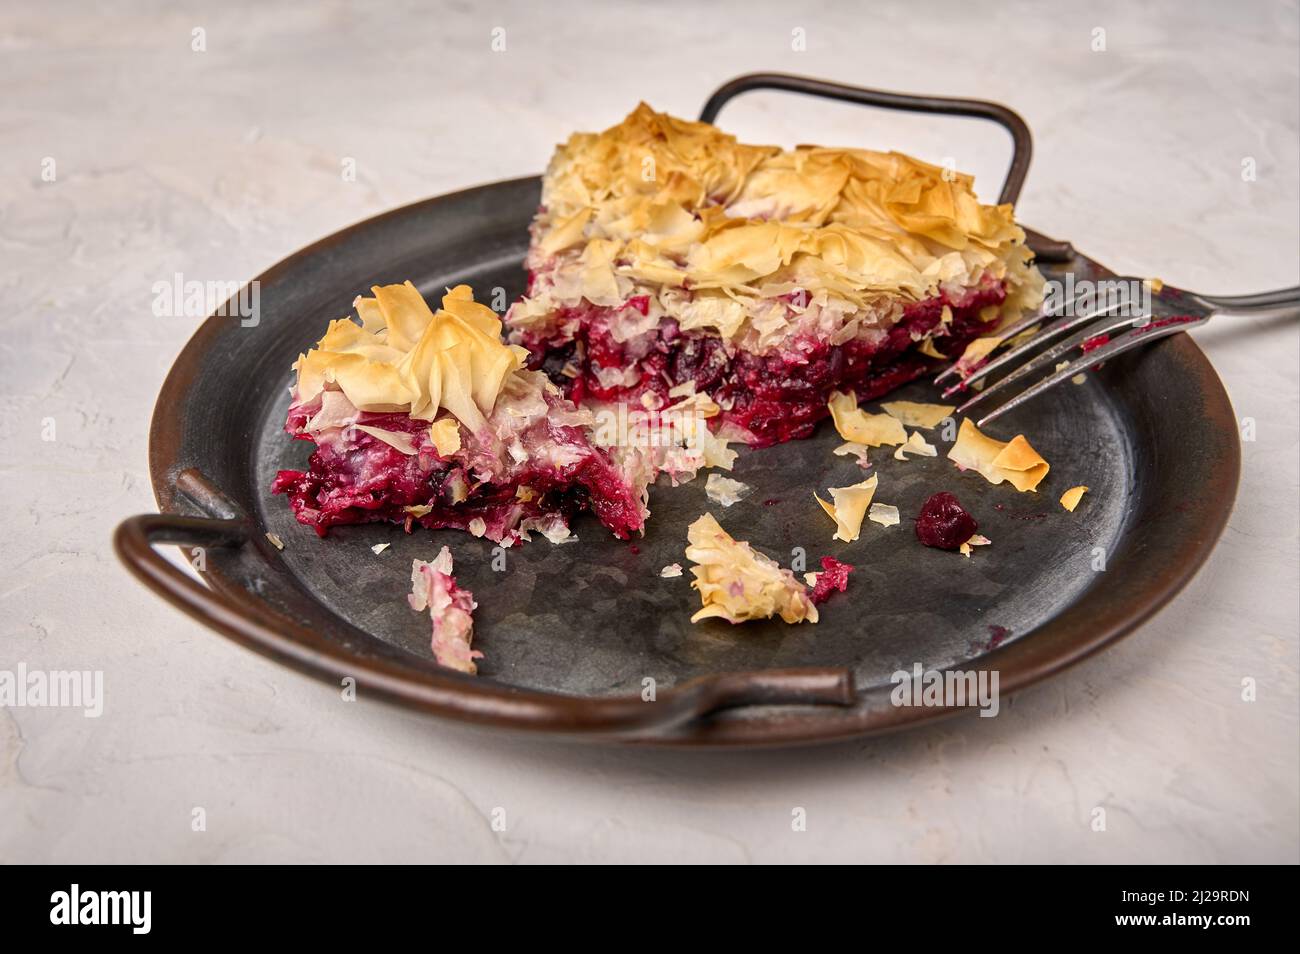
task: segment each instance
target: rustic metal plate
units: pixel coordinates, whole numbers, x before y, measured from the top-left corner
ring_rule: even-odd
[[[421,202],[351,227],[296,254],[260,277],[260,322],[245,328],[234,318],[210,318],[182,352],[159,397],[151,437],[151,474],[163,513],[237,518],[250,526],[247,543],[209,551],[206,574],[222,605],[196,609],[193,598],[167,596],[246,645],[332,681],[350,673],[384,697],[450,716],[506,727],[675,744],[772,744],[845,737],[890,729],[943,714],[943,710],[897,708],[887,700],[893,671],[927,667],[997,668],[1003,694],[1062,668],[1130,630],[1176,593],[1207,556],[1231,509],[1240,465],[1232,408],[1218,378],[1190,337],[1177,335],[1092,373],[1083,385],[1059,388],[991,428],[1003,439],[1023,430],[1053,466],[1039,494],[1019,494],[958,471],[942,456],[948,445],[931,432],[941,457],[896,462],[885,447],[871,453],[881,483],[875,499],[900,507],[904,524],[889,529],[868,522],[856,544],[838,543],[811,493],[862,479],[855,462],[829,453],[840,442],[828,421],[808,440],[742,454],[732,475],[756,488],[746,500],[726,510],[706,500],[703,476],[686,486],[654,488],[647,535],[634,546],[615,540],[590,516],[575,521],[579,544],[554,547],[542,540],[506,551],[504,572],[492,567],[492,544],[453,531],[404,533],[392,525],[336,528],[325,541],[293,520],[286,502],[267,491],[276,469],[301,466],[311,448],[284,435],[290,365],[369,285],[410,279],[430,298],[456,282],[521,294],[528,222],[538,202],[539,179],[528,177]],[[819,625],[688,623],[699,602],[689,578],[660,579],[660,568],[683,559],[686,525],[707,510],[728,530],[789,566],[798,547],[813,569],[827,553],[856,565],[848,591],[824,603]],[[662,693],[709,674],[808,667],[844,669],[854,689],[836,705],[754,705],[627,730],[588,716],[588,699],[637,697],[648,677]],[[458,580],[478,599],[475,646],[485,653],[477,680],[443,672],[430,661],[428,618],[405,607],[411,558],[430,559],[445,542],[454,550]],[[969,558],[924,548],[913,538],[911,520],[926,497],[939,489],[956,493],[994,543]],[[1060,492],[1079,483],[1092,488],[1073,515],[1056,503]],[[1044,269],[1070,269],[1079,277],[1111,274],[1086,258]],[[890,397],[935,401],[934,388],[918,382]],[[176,482],[186,471],[200,474],[203,493],[180,493]],[[266,543],[265,530],[284,540],[283,552]],[[377,557],[370,546],[392,544]]]

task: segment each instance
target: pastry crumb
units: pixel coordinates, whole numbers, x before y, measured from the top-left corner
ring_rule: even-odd
[[[949,405],[901,401],[882,402],[881,407],[890,415],[898,420],[906,427],[913,427],[925,429],[932,429],[955,411],[955,406]]]
[[[831,519],[836,523],[836,531],[832,538],[846,542],[855,542],[860,537],[861,525],[878,484],[878,475],[873,475],[865,481],[848,487],[840,488],[829,488],[833,503],[827,503],[814,493],[814,498]]]
[[[691,617],[692,623],[711,618],[720,618],[734,624],[779,615],[786,623],[817,622],[818,612],[807,591],[790,570],[781,568],[773,559],[753,549],[749,543],[735,540],[718,523],[712,515],[704,514],[689,526],[686,557],[696,565],[690,569],[695,578],[691,586],[700,593],[702,608]]]
[[[1070,512],[1074,511],[1083,496],[1090,489],[1086,486],[1080,485],[1067,490],[1060,498],[1060,503],[1063,508]]]
[[[412,590],[407,599],[409,607],[416,612],[429,611],[432,624],[432,650],[439,665],[472,675],[477,674],[476,660],[483,657],[482,653],[471,648],[473,633],[472,613],[478,607],[471,593],[459,587],[452,573],[454,560],[448,547],[444,545],[433,561],[412,560]]]
[[[717,473],[710,473],[706,481],[705,488],[706,496],[712,501],[718,503],[724,507],[729,507],[742,500],[752,492],[752,487],[740,481],[729,478]]]
[[[834,456],[854,456],[859,467],[865,469],[871,466],[868,456],[868,445],[850,441],[842,444],[833,450]]]
[[[919,431],[913,431],[905,443],[899,446],[893,454],[894,459],[904,461],[908,459],[907,454],[914,454],[918,456],[931,457],[937,457],[937,450],[935,446],[926,441]]]
[[[868,513],[868,519],[884,526],[895,526],[901,522],[899,509],[895,506],[881,503],[872,503]]]
[[[837,432],[847,441],[876,447],[902,444],[908,439],[903,425],[898,419],[888,414],[870,414],[861,409],[853,394],[836,391],[831,394],[828,405]]]
[[[1009,442],[1002,442],[984,435],[969,419],[963,419],[957,440],[946,456],[962,469],[973,469],[994,485],[1009,481],[1020,492],[1033,491],[1046,476],[1051,467],[1029,443],[1023,435],[1018,435]]]

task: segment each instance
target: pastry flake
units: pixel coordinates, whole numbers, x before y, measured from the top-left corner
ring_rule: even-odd
[[[706,481],[705,487],[706,495],[710,500],[724,507],[729,507],[742,500],[752,492],[752,487],[740,481],[725,477],[716,473],[710,473]]]
[[[868,458],[868,445],[850,441],[842,444],[835,448],[832,453],[836,456],[850,456],[855,458],[858,465],[864,469],[870,466],[870,462]]]
[[[1089,488],[1081,485],[1068,489],[1060,498],[1060,505],[1069,512],[1073,512],[1082,498]]]
[[[847,543],[856,541],[860,537],[861,526],[878,484],[878,475],[874,475],[860,483],[845,488],[829,488],[833,503],[827,503],[814,493],[814,498],[831,519],[835,522],[837,528],[833,538]]]
[[[413,419],[432,421],[444,408],[474,433],[484,426],[509,375],[520,367],[520,354],[501,342],[501,322],[489,308],[475,302],[469,286],[455,286],[444,295],[441,308],[435,313],[409,281],[399,285],[373,286],[373,298],[359,297],[354,304],[362,321],[360,326],[344,318],[331,323],[325,337],[295,364],[297,401],[306,404],[332,384],[360,411],[391,411],[405,408]]]
[[[868,514],[868,519],[885,527],[898,525],[901,521],[899,510],[896,506],[873,502],[870,507]]]
[[[937,451],[935,446],[926,441],[919,431],[913,431],[905,443],[896,449],[893,456],[897,460],[907,460],[908,453],[926,457],[937,457]]]
[[[686,557],[695,564],[690,568],[695,579],[691,586],[698,591],[703,605],[691,618],[692,623],[711,618],[719,618],[735,624],[750,620],[780,616],[786,623],[817,622],[818,613],[805,588],[792,574],[765,555],[756,551],[747,543],[734,540],[710,514],[704,514],[688,527],[689,546],[685,550]]]
[[[1019,492],[1033,491],[1046,476],[1051,466],[1034,449],[1023,435],[1018,435],[1009,442],[998,441],[980,432],[969,419],[963,419],[956,441],[947,456],[961,468],[975,470],[993,485],[1009,481]]]
[[[882,402],[881,406],[885,412],[899,420],[904,426],[926,429],[932,429],[953,413],[955,406],[949,405],[902,401]]]
[[[902,423],[897,419],[887,414],[869,414],[860,408],[856,399],[852,394],[841,392],[832,392],[828,405],[836,430],[845,441],[874,447],[903,444],[908,438]]]

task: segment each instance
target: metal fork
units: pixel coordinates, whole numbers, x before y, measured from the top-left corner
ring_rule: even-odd
[[[1107,279],[1107,294],[1098,297],[1094,289],[1103,282],[1086,282],[1084,290],[1067,301],[1053,301],[999,332],[995,351],[1040,324],[1041,329],[992,359],[965,368],[958,359],[935,379],[936,385],[952,380],[943,396],[966,391],[998,370],[1009,371],[994,383],[975,394],[958,407],[956,414],[968,414],[971,408],[995,396],[1008,398],[1016,382],[1028,383],[1030,376],[1049,368],[1053,371],[978,420],[981,427],[1091,367],[1147,343],[1206,324],[1214,316],[1223,312],[1268,315],[1300,314],[1300,286],[1263,293],[1239,296],[1212,296],[1193,293],[1156,282],[1127,277]],[[1149,289],[1151,305],[1160,304],[1159,315],[1134,301],[1134,290]],[[1058,368],[1059,362],[1078,350],[1079,355]],[[1028,354],[1046,348],[1026,362]],[[1069,337],[1044,347],[1072,331]]]

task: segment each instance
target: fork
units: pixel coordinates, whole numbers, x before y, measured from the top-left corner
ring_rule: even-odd
[[[1011,346],[994,358],[964,365],[960,358],[935,378],[937,386],[956,378],[943,392],[945,397],[966,391],[1000,369],[1009,371],[992,385],[979,391],[957,408],[956,414],[968,414],[971,408],[994,396],[1009,397],[1016,382],[1026,383],[1032,374],[1052,367],[1052,372],[977,420],[980,427],[1093,366],[1154,340],[1202,326],[1220,312],[1268,315],[1300,314],[1300,286],[1241,296],[1211,296],[1189,292],[1152,280],[1121,277],[1084,283],[1084,289],[1066,301],[1049,303],[998,332],[993,351]],[[1166,314],[1158,316],[1134,299],[1134,290],[1148,290],[1152,303],[1159,303]],[[1023,363],[1018,362],[1069,332],[1075,332]],[[1090,290],[1105,283],[1107,295],[1099,296]],[[1058,363],[1077,350],[1081,353],[1063,364]]]

